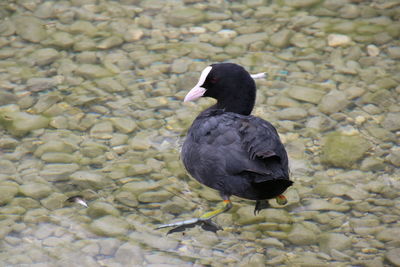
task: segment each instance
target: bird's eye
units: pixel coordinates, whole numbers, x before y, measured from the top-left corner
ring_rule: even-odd
[[[211,81],[209,82],[214,84],[219,80],[215,77],[211,77],[209,81]]]

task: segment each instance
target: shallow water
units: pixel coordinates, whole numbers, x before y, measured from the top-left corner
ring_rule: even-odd
[[[0,2],[0,262],[5,266],[400,266],[400,180],[399,176],[400,156],[400,75],[400,1],[339,1],[335,0],[279,1],[183,1],[135,0],[113,1],[78,0],[62,1],[21,0]],[[214,233],[195,228],[166,236],[167,230],[154,230],[158,225],[193,217],[216,206],[220,200],[216,193],[189,178],[179,159],[180,147],[187,129],[197,114],[214,101],[206,99],[183,105],[183,97],[196,82],[201,70],[210,63],[228,61],[239,63],[252,73],[267,72],[268,78],[257,81],[258,93],[254,114],[268,120],[276,126],[289,153],[292,180],[296,183],[285,193],[289,202],[283,207],[270,200],[272,208],[263,211],[257,216],[253,216],[254,202],[234,198],[232,210],[214,219],[225,230]],[[81,195],[89,207],[66,201],[70,196]]]

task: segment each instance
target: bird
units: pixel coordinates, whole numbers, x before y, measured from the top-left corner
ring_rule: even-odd
[[[197,83],[184,98],[184,102],[193,101],[201,97],[207,97],[216,99],[216,103],[200,113],[190,127],[181,150],[181,157],[184,165],[189,174],[199,182],[218,191],[223,200],[215,210],[205,213],[201,217],[178,222],[160,225],[158,229],[169,227],[175,227],[167,233],[180,232],[199,224],[203,229],[215,232],[223,229],[210,219],[225,212],[232,208],[231,195],[241,198],[256,201],[254,212],[256,214],[268,207],[268,200],[275,198],[278,204],[286,204],[287,200],[283,194],[287,188],[293,184],[289,177],[288,155],[275,127],[269,122],[251,114],[255,104],[256,94],[256,87],[254,79],[263,77],[259,74],[251,75],[240,65],[233,63],[216,63],[208,66],[203,70]]]

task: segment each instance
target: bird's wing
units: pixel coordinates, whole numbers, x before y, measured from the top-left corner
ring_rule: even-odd
[[[206,116],[199,116],[193,124],[188,134],[189,141],[185,149],[192,154],[191,161],[201,162],[198,171],[202,168],[215,168],[214,173],[224,175],[228,174],[232,175],[241,174],[250,175],[255,182],[260,182],[270,179],[288,177],[287,170],[287,154],[274,127],[269,123],[259,118],[252,116],[244,116],[228,112],[213,113]],[[187,166],[190,168],[196,168],[192,166]]]

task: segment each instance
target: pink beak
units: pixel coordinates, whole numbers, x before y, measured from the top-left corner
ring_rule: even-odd
[[[195,86],[195,87],[191,89],[187,95],[185,96],[184,101],[185,102],[192,101],[197,99],[204,95],[204,94],[206,90],[205,88],[199,86]]]

